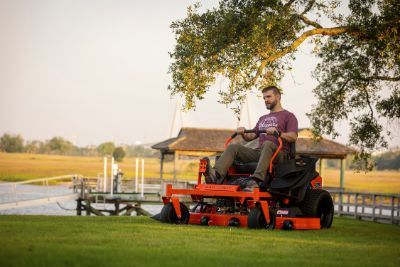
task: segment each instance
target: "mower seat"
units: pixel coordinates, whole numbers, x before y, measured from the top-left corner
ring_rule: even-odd
[[[275,177],[272,181],[270,185],[271,190],[277,191],[281,191],[292,190],[301,186],[305,185],[317,176],[320,175],[315,170],[315,165],[318,159],[319,158],[302,156],[296,159],[293,159],[280,163],[275,166]]]
[[[233,166],[238,174],[250,174],[254,173],[257,167],[258,163],[259,162],[242,162],[234,160]]]

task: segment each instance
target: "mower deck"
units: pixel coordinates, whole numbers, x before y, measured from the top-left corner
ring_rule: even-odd
[[[232,198],[237,202],[241,204],[247,203],[250,208],[255,207],[256,203],[260,205],[267,223],[271,222],[268,202],[274,199],[269,192],[261,192],[256,187],[253,192],[245,192],[241,191],[240,187],[236,185],[226,185],[200,184],[196,185],[194,189],[174,189],[171,184],[167,184],[166,189],[166,194],[163,198],[163,204],[173,203],[172,204],[178,218],[183,217],[178,195],[190,195],[194,202],[199,202],[206,198]],[[189,224],[215,226],[227,226],[248,227],[248,214],[244,213],[219,213],[215,209],[208,212],[196,211],[189,212]],[[287,209],[278,210],[274,223],[274,229],[286,229],[290,223],[290,229],[294,229],[303,230],[308,229],[313,230],[320,229],[320,218],[295,217],[291,217]]]

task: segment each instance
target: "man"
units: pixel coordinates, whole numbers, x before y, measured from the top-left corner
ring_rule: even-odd
[[[278,142],[277,138],[273,136],[274,132],[278,132],[283,140],[284,144],[283,149],[287,150],[289,142],[295,142],[297,138],[298,126],[298,122],[294,114],[284,109],[281,104],[281,94],[279,90],[276,86],[268,86],[262,89],[263,98],[267,109],[271,112],[261,117],[254,128],[254,130],[266,130],[267,134],[244,133],[245,128],[241,127],[237,128],[237,133],[241,135],[246,141],[250,141],[259,138],[258,148],[254,149],[238,144],[230,144],[217,161],[214,168],[208,167],[205,174],[206,178],[206,183],[221,183],[224,179],[227,173],[228,169],[232,164],[235,158],[242,162],[251,162],[258,161],[257,168],[250,178],[246,181],[244,191],[252,191],[253,188],[258,187],[258,184],[264,180],[271,159],[278,146]],[[282,159],[282,153],[279,153],[278,158]]]

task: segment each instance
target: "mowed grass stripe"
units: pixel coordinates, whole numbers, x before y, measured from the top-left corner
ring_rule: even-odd
[[[249,266],[253,265],[272,266],[340,266],[397,266],[400,261],[400,227],[367,222],[362,222],[344,218],[335,218],[332,229],[317,231],[269,231],[216,227],[206,227],[186,225],[170,225],[162,224],[145,217],[62,217],[40,216],[0,216],[0,266],[192,266]]]

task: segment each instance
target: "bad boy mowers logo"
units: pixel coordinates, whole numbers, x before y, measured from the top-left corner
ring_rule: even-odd
[[[268,116],[270,117],[266,117],[263,121],[260,122],[259,126],[259,130],[264,130],[269,128],[272,127],[278,128],[278,122],[277,118],[273,116]]]

